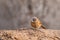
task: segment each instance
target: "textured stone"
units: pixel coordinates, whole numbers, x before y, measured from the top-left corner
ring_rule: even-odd
[[[42,29],[38,30],[26,29],[21,29],[17,30],[0,30],[0,39],[3,40],[60,40],[60,30],[53,30],[45,29],[47,30]]]

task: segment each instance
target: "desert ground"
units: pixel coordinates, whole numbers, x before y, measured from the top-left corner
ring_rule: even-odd
[[[22,28],[24,29],[14,30],[0,30],[0,40],[60,40],[60,30],[55,30],[43,29],[36,30],[29,28],[30,29],[26,29]]]

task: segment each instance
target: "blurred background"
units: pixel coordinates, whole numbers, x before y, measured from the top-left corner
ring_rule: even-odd
[[[23,27],[27,27],[27,28],[31,27],[30,22],[31,18],[34,16],[38,17],[42,22],[44,26],[45,24],[46,28],[51,29],[60,29],[60,0],[0,0],[0,29],[15,29]]]

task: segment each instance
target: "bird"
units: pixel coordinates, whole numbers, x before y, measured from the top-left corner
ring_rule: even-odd
[[[39,19],[40,18],[38,18],[34,16],[33,18],[32,16],[31,22],[31,26],[36,29],[37,29],[41,28],[46,29],[45,27]]]

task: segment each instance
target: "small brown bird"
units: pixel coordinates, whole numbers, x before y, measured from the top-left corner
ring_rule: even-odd
[[[41,27],[44,29],[46,29],[41,22],[37,17],[33,17],[31,21],[31,26],[36,29],[39,29]]]

